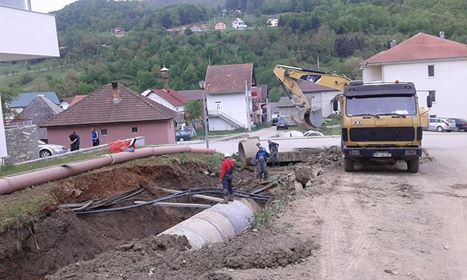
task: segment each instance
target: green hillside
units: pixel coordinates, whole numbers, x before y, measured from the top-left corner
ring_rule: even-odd
[[[208,64],[254,63],[257,83],[268,83],[271,97],[275,99],[281,94],[272,72],[275,63],[313,68],[321,70],[341,73],[353,78],[360,78],[359,63],[368,57],[387,48],[393,37],[399,42],[419,32],[436,35],[443,30],[448,39],[467,43],[467,2],[462,0],[393,0],[227,0],[224,5],[218,1],[183,1],[191,4],[161,5],[164,0],[134,1],[81,0],[56,13],[61,53],[62,58],[0,64],[0,86],[5,92],[15,88],[19,90],[56,90],[62,97],[78,94],[85,94],[111,81],[119,81],[137,91],[162,86],[158,71],[164,65],[170,69],[171,87],[180,90],[197,88],[198,81],[203,79]],[[215,23],[221,19],[229,26],[234,17],[242,17],[250,28],[244,31],[229,30],[221,33],[212,30]],[[202,34],[189,31],[169,32],[168,29],[190,25],[196,23],[211,28]],[[280,26],[276,28],[266,28],[267,19],[273,16],[278,17]],[[112,35],[111,30],[119,26],[127,31],[124,37],[118,38]],[[227,15],[222,15],[222,9],[227,9]],[[241,10],[240,15],[234,10]]]

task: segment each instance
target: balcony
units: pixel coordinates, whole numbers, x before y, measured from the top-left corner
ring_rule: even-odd
[[[53,15],[39,13],[21,9],[0,6],[0,25],[5,28],[0,28],[0,36],[1,40],[0,49],[0,61],[6,61],[23,60],[39,58],[56,57],[60,56],[59,52],[55,18]]]

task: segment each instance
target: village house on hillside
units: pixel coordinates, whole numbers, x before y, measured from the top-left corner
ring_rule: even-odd
[[[423,33],[419,33],[414,36],[388,50],[379,53],[362,62],[361,67],[363,71],[363,79],[364,83],[379,82],[414,82],[420,104],[426,108],[426,95],[432,96],[433,106],[428,114],[443,117],[458,117],[467,118],[467,89],[463,86],[459,86],[459,82],[464,81],[467,76],[467,45],[457,42]]]
[[[96,128],[100,135],[100,144],[109,143],[116,140],[142,136],[144,137],[145,144],[151,145],[160,144],[175,144],[174,125],[175,112],[155,102],[148,98],[135,93],[124,87],[116,83],[104,85],[105,86],[89,95],[78,103],[65,110],[43,125],[47,130],[49,142],[66,146],[69,146],[68,136],[75,130],[81,138],[81,148],[91,147],[91,129]]]
[[[232,28],[238,30],[243,30],[247,29],[247,26],[242,19],[238,18],[236,18],[232,23]]]
[[[31,124],[39,126],[45,123],[54,116],[59,113],[63,111],[63,109],[55,104],[43,95],[39,95],[22,111],[20,115],[20,119],[30,121]],[[47,133],[47,129],[43,128],[38,128],[37,131],[38,137],[40,140],[47,141],[48,138]]]
[[[267,20],[267,26],[270,27],[278,27],[278,19],[276,18],[271,18]]]
[[[253,105],[251,95],[252,86],[256,86],[256,81],[253,66],[253,64],[218,65],[212,65],[208,66],[205,81],[205,90],[207,102],[207,107],[209,118],[209,131],[233,130],[240,128],[251,128],[252,122]]]
[[[119,27],[112,29],[112,33],[115,37],[120,38],[125,36],[126,32],[123,28]]]
[[[170,88],[169,69],[163,67],[160,71],[163,83],[163,89],[149,89],[140,94],[150,99],[159,104],[160,104],[173,111],[176,112],[175,120],[177,124],[184,123],[184,114],[185,112],[184,107],[189,100],[175,90]]]
[[[225,31],[226,29],[226,24],[223,22],[217,22],[214,27],[215,30],[218,31]]]
[[[21,113],[35,98],[39,96],[43,96],[47,98],[53,103],[58,106],[60,105],[60,100],[55,92],[51,91],[47,92],[29,92],[21,93],[15,98],[10,102],[6,104],[7,107],[13,110],[17,113]]]

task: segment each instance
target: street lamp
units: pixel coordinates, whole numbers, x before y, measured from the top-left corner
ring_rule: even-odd
[[[209,148],[208,129],[209,131],[208,118],[206,102],[205,87],[205,81],[203,80],[201,81],[199,81],[199,85],[202,91],[203,107],[204,128],[205,132],[205,138],[206,148]]]

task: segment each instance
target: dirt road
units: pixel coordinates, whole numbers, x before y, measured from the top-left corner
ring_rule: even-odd
[[[467,163],[463,154],[466,143],[446,138],[430,147],[434,160],[421,165],[421,172],[414,175],[405,172],[403,164],[394,168],[383,167],[352,173],[346,173],[340,168],[329,170],[322,179],[325,183],[313,192],[305,192],[303,197],[296,200],[275,225],[303,239],[313,239],[321,248],[304,263],[279,269],[239,271],[235,271],[232,275],[234,279],[330,279],[340,280],[347,279],[437,279],[467,279],[467,173]],[[454,145],[445,145],[452,140]]]

